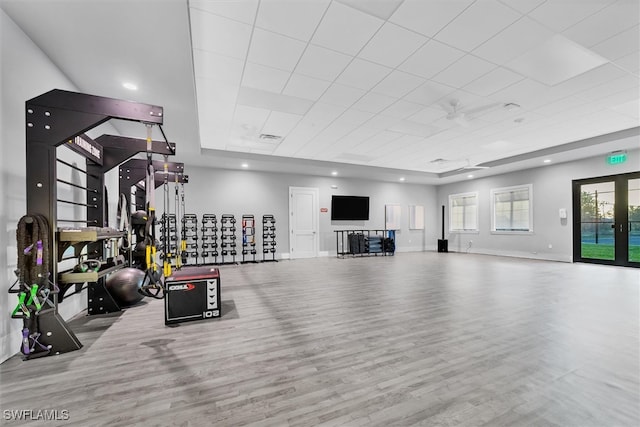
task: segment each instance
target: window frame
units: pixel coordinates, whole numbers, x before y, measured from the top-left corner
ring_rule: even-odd
[[[533,184],[525,184],[506,187],[495,188],[490,190],[491,218],[491,234],[529,235],[534,233],[533,216]],[[528,199],[529,204],[528,211],[528,230],[509,229],[503,230],[504,229],[496,230],[496,195],[525,189],[528,191]]]
[[[449,224],[448,228],[450,233],[469,234],[479,234],[479,205],[480,201],[478,192],[476,191],[474,192],[467,192],[463,193],[451,194],[448,196],[449,208]],[[475,196],[475,205],[476,209],[475,216],[475,229],[452,229],[453,221],[453,201],[457,198],[468,197],[470,196]]]

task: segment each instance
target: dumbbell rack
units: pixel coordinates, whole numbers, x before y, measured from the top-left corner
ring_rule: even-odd
[[[161,217],[160,226],[160,258],[164,260],[167,255],[168,255],[170,263],[175,267],[175,263],[174,259],[177,252],[177,233],[176,214],[165,214],[163,213]],[[169,241],[167,243],[167,237]]]
[[[236,257],[237,253],[236,246],[236,220],[234,215],[226,214],[222,214],[220,223],[221,237],[221,264],[236,264]],[[231,260],[228,259],[230,255]],[[225,261],[225,256],[227,257]]]
[[[202,219],[202,228],[201,226],[202,236],[201,255],[203,264],[215,264],[219,255],[218,249],[217,236],[218,229],[217,226],[217,219],[215,214],[203,214]]]
[[[242,215],[242,263],[256,263],[256,243],[255,222],[254,215]]]
[[[262,221],[263,225],[263,239],[262,243],[263,247],[263,258],[262,262],[277,262],[275,257],[276,249],[275,218],[273,215],[263,215]],[[271,254],[269,259],[267,254]]]
[[[183,265],[197,265],[198,261],[198,219],[196,214],[185,214],[182,219],[182,238],[185,243],[182,249],[182,259]]]

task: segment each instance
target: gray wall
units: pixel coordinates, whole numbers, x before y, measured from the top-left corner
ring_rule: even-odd
[[[614,166],[608,165],[605,160],[606,156],[602,156],[511,173],[439,186],[437,190],[438,205],[448,206],[448,195],[453,194],[471,192],[478,192],[479,208],[479,233],[449,233],[448,217],[446,221],[446,230],[450,251],[467,252],[469,241],[473,241],[469,252],[565,261],[572,262],[572,180],[625,173],[640,170],[640,151],[636,150],[628,153],[628,159],[626,163]],[[490,189],[522,184],[533,184],[533,233],[526,235],[516,235],[494,234],[490,233],[491,225]],[[559,208],[567,208],[568,220],[560,220],[559,215]]]
[[[329,212],[319,214],[320,250],[322,254],[336,254],[336,241],[334,229],[384,229],[384,204],[399,204],[402,209],[402,227],[397,234],[397,243],[398,251],[414,251],[435,248],[435,231],[432,226],[422,230],[408,230],[408,205],[425,205],[425,224],[432,224],[435,220],[434,211],[428,208],[434,205],[436,196],[435,187],[400,183],[384,183],[360,180],[259,172],[248,170],[220,170],[186,166],[185,168],[191,182],[185,186],[186,209],[187,213],[195,213],[200,218],[203,213],[215,214],[219,217],[223,214],[234,214],[238,219],[244,214],[254,214],[259,221],[263,214],[272,214],[276,217],[278,257],[288,256],[288,203],[289,187],[311,187],[319,189],[319,208],[328,208]],[[331,198],[332,194],[370,196],[370,221],[351,221],[331,222],[330,217]],[[156,203],[160,211],[162,193],[158,191]],[[258,231],[258,243],[261,244],[261,232]],[[331,185],[337,185],[338,189],[332,189]],[[173,191],[172,183],[169,190]]]

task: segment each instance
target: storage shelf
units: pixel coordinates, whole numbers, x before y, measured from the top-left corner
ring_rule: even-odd
[[[96,282],[101,278],[111,273],[119,270],[125,267],[125,264],[116,264],[118,265],[111,266],[98,271],[78,272],[68,271],[60,273],[57,281],[61,284],[87,283]]]

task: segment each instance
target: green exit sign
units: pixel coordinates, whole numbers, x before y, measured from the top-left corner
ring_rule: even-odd
[[[627,158],[627,154],[625,153],[615,153],[607,156],[607,163],[611,165],[621,164],[622,163],[626,162]]]

